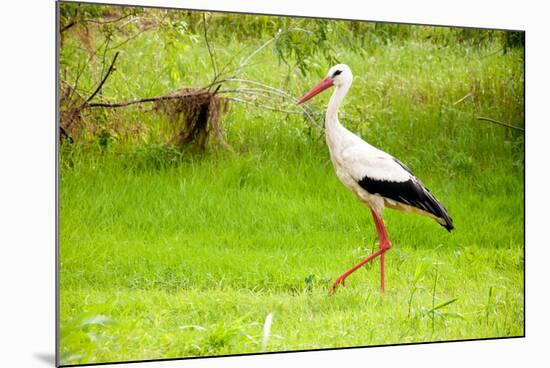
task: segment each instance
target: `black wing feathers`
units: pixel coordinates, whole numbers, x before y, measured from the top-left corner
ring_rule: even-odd
[[[430,192],[411,172],[406,166],[399,161],[394,160],[399,164],[407,171],[412,174],[409,180],[401,182],[380,180],[373,179],[366,176],[357,183],[370,194],[378,194],[382,196],[407,205],[412,206],[432,214],[444,220],[445,224],[442,224],[449,232],[454,228],[452,220],[443,206]]]

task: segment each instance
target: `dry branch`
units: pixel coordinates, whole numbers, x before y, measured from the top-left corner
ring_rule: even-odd
[[[108,70],[104,77],[102,79],[95,91],[90,95],[86,101],[86,103],[87,103],[92,100],[95,96],[100,90],[107,79],[114,69],[114,66],[117,58],[119,54],[118,50],[115,54]]]
[[[72,21],[60,29],[60,33],[62,33],[69,29],[75,25],[76,25],[77,22],[73,20],[74,21]]]
[[[525,131],[525,129],[520,127],[507,124],[491,118],[485,117],[478,117],[477,119],[479,120],[486,121],[502,126],[513,129],[521,131]]]
[[[470,97],[474,95],[472,94],[474,93],[470,92],[468,93],[464,96],[455,102],[454,101],[453,106],[455,106]]]
[[[151,102],[155,102],[165,100],[181,99],[183,97],[187,97],[199,95],[204,94],[208,94],[209,92],[200,88],[198,92],[190,92],[178,95],[172,94],[165,95],[145,98],[138,98],[126,101],[110,103],[109,102],[87,103],[83,108],[107,107],[112,108],[123,107],[135,104]]]

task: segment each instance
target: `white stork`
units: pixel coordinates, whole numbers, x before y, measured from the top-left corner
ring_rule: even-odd
[[[380,255],[381,273],[381,290],[384,291],[384,258],[386,251],[392,247],[382,219],[382,211],[386,207],[398,210],[413,212],[433,218],[450,232],[453,228],[453,222],[444,207],[412,173],[405,165],[387,153],[372,146],[345,128],[338,120],[338,110],[352,83],[353,76],[350,68],[344,64],[339,64],[330,69],[327,76],[295,103],[300,104],[305,102],[329,87],[335,86],[335,90],[330,99],[326,113],[325,124],[326,140],[337,176],[345,186],[349,188],[364,203],[371,209],[379,239],[379,249],[362,261],[338,277],[331,287],[331,294],[341,284],[345,287],[345,279],[352,273],[368,262]]]

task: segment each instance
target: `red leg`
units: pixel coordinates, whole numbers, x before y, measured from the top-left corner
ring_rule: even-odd
[[[379,256],[381,257],[381,290],[384,291],[384,254],[391,246],[382,218],[375,211],[371,209],[373,216],[380,243],[379,244],[380,249],[372,254],[362,261],[354,266],[350,269],[338,277],[333,284],[329,293],[333,293],[339,285],[345,286],[345,280],[350,274],[354,272],[362,266],[370,261],[375,258]]]
[[[384,249],[387,251],[391,246],[387,232],[383,221],[381,217],[375,211],[371,209],[373,216],[378,232],[380,241],[379,245],[380,249]],[[384,292],[385,290],[385,251],[380,256],[381,278],[381,291]]]
[[[381,292],[384,292],[385,290],[385,270],[384,272],[385,266],[385,252],[381,254],[380,258],[381,276]]]

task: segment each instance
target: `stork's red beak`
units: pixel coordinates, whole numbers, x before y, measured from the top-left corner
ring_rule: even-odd
[[[316,85],[308,92],[302,97],[298,100],[296,102],[297,105],[301,104],[307,101],[328,88],[334,85],[333,80],[329,77],[327,77],[324,79]]]

